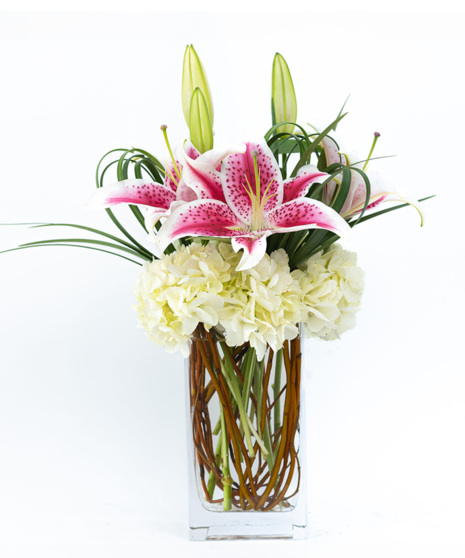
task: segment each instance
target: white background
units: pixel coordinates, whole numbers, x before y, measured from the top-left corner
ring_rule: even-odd
[[[262,135],[269,125],[271,63],[276,50],[286,56],[298,94],[299,122],[333,120],[350,92],[349,114],[339,128],[348,145],[366,155],[374,130],[382,133],[375,155],[398,155],[377,164],[399,185],[418,198],[436,193],[438,197],[423,204],[428,217],[422,229],[414,209],[404,209],[358,226],[351,245],[367,275],[367,286],[357,328],[333,343],[310,341],[307,345],[310,540],[292,543],[189,543],[187,539],[187,494],[185,448],[183,358],[167,355],[137,330],[130,291],[140,270],[129,262],[96,252],[67,248],[43,248],[0,255],[0,557],[56,557],[235,556],[242,552],[321,557],[377,556],[462,556],[465,551],[465,391],[463,345],[464,301],[463,179],[464,13],[436,12],[135,12],[127,13],[0,13],[0,222],[75,222],[117,233],[105,213],[87,213],[83,206],[94,188],[94,170],[99,157],[112,148],[138,146],[155,152],[163,147],[159,124],[168,124],[173,144],[187,136],[180,101],[182,59],[186,44],[193,42],[205,65],[214,97],[216,142],[227,141],[237,130]],[[0,227],[0,250],[41,238],[82,237],[70,230],[36,230]],[[117,212],[138,236],[138,224],[123,210]]]

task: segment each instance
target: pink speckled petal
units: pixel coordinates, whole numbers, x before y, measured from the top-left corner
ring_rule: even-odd
[[[300,169],[296,177],[288,179],[284,181],[284,186],[283,203],[287,203],[287,202],[300,197],[304,197],[312,184],[317,182],[322,183],[329,175],[326,173],[319,171],[317,167],[313,165],[306,165]]]
[[[176,200],[176,195],[173,190],[162,185],[145,179],[128,179],[97,189],[87,203],[87,207],[91,209],[99,209],[121,204],[127,204],[168,209],[171,203]]]
[[[198,199],[196,192],[191,188],[186,185],[184,178],[183,177],[179,183],[178,188],[176,192],[176,200],[179,201],[189,202],[194,201]]]
[[[196,160],[200,155],[200,152],[194,147],[190,141],[186,141],[184,147],[185,152],[187,156],[191,158],[192,160]],[[182,145],[179,145],[177,149],[177,153],[179,153],[179,149],[181,148],[182,150]]]
[[[283,185],[279,167],[271,151],[264,141],[257,142],[245,141],[246,153],[235,153],[230,155],[223,160],[221,178],[225,197],[228,204],[237,216],[246,224],[251,224],[252,218],[252,202],[246,191],[247,184],[246,177],[255,195],[256,190],[254,164],[252,151],[258,151],[257,163],[260,170],[260,196],[262,197],[271,182],[267,196],[274,195],[265,203],[265,213],[280,205],[283,198]]]
[[[225,203],[217,200],[198,200],[182,206],[175,210],[164,222],[157,235],[163,251],[171,243],[176,239],[188,236],[231,237],[244,235],[243,224]]]
[[[367,209],[375,207],[383,201],[390,195],[397,195],[397,193],[394,186],[386,181],[382,174],[377,172],[369,172],[367,175],[370,181],[370,200]],[[353,175],[357,175],[356,185],[351,202],[350,206],[346,208],[346,203],[341,213],[345,217],[347,217],[362,210],[366,199],[366,186],[364,181],[360,174],[355,171],[351,171]]]
[[[270,233],[264,233],[259,236],[254,237],[250,236],[238,237],[232,239],[231,243],[233,248],[236,253],[243,248],[243,255],[237,267],[237,271],[244,271],[253,267],[259,263],[265,254],[267,245],[266,238]]]
[[[225,202],[225,198],[222,190],[220,173],[216,170],[214,166],[202,160],[202,156],[194,160],[184,153],[183,155],[183,179],[186,185],[194,191],[199,199],[213,199]]]
[[[321,202],[307,198],[300,198],[286,203],[270,212],[266,216],[267,224],[270,230],[274,232],[289,232],[307,229],[320,228],[332,231],[341,237],[346,238],[350,235],[351,228],[343,218],[336,212]]]
[[[152,242],[157,242],[158,240],[156,233],[154,229],[155,225],[160,219],[164,217],[168,217],[174,211],[178,208],[187,203],[183,201],[173,201],[168,209],[158,208],[151,210],[146,212],[144,220],[145,226],[149,232],[149,236],[148,240]]]
[[[235,143],[230,143],[218,148],[214,148],[200,155],[199,162],[205,163],[215,168],[216,170],[221,171],[221,164],[223,160],[228,156],[235,153],[245,153],[246,147],[244,143],[237,142]],[[188,155],[187,150],[186,153]]]
[[[407,195],[400,194],[393,185],[386,180],[383,174],[376,171],[371,171],[367,174],[370,181],[370,198],[367,210],[373,209],[383,202],[392,202],[397,201],[410,204],[418,211],[422,220],[422,226],[424,221],[424,212],[420,207],[416,200]],[[361,212],[364,206],[366,197],[366,188],[365,183],[362,179],[353,197],[352,203],[350,207],[345,213],[341,212],[342,215],[347,218]]]

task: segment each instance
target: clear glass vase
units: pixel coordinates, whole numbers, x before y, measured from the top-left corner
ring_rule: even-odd
[[[285,343],[283,349],[275,353],[267,346],[264,358],[259,361],[255,350],[247,343],[239,347],[231,348],[226,345],[218,332],[205,330],[201,325],[193,335],[190,354],[186,361],[186,389],[190,540],[250,539],[303,539],[307,537],[307,497],[305,411],[305,390],[300,337]]]

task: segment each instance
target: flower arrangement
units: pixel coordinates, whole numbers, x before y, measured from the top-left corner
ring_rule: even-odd
[[[33,241],[15,249],[60,245],[98,249],[144,266],[133,292],[138,322],[150,339],[170,353],[180,351],[188,363],[192,440],[196,462],[197,480],[204,504],[210,510],[283,511],[295,508],[302,480],[298,442],[301,379],[301,334],[332,341],[354,326],[364,290],[364,273],[357,265],[356,254],[343,249],[337,240],[350,238],[351,230],[368,220],[409,205],[416,207],[423,225],[423,215],[417,201],[399,193],[379,172],[369,169],[380,134],[375,132],[371,150],[365,159],[346,149],[335,129],[345,116],[344,105],[336,119],[323,128],[313,123],[305,127],[297,123],[297,102],[290,71],[284,58],[277,53],[272,65],[271,126],[262,137],[250,138],[238,135],[228,145],[214,146],[212,95],[204,68],[193,46],[186,47],[182,81],[182,106],[190,137],[172,149],[165,124],[160,128],[166,145],[166,159],[141,148],[117,149],[108,152],[97,165],[97,188],[88,201],[88,209],[105,209],[121,236],[74,224],[44,224],[37,227],[70,227],[92,233],[95,237]],[[141,227],[148,244],[134,238],[114,215],[112,207],[126,204]],[[107,175],[115,169],[116,181],[108,183]],[[382,210],[385,202],[399,202]]]

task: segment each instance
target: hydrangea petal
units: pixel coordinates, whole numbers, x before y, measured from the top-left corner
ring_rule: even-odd
[[[97,189],[87,203],[87,207],[91,209],[99,209],[121,204],[127,204],[168,209],[170,205],[176,198],[175,192],[171,189],[161,184],[152,182],[146,179],[129,179],[109,185]]]
[[[335,211],[319,201],[307,198],[300,198],[286,203],[278,207],[266,215],[267,224],[273,232],[288,232],[314,228],[320,228],[332,231],[341,237],[346,238],[349,236],[351,229],[344,219]]]
[[[329,175],[326,173],[319,171],[317,167],[313,165],[304,165],[299,171],[296,177],[288,179],[284,181],[283,203],[287,203],[287,202],[300,197],[304,197],[312,184],[317,182],[322,183]]]
[[[260,199],[268,188],[267,197],[271,196],[265,205],[265,212],[273,209],[282,203],[283,195],[283,185],[279,167],[271,151],[264,141],[257,142],[245,141],[246,149],[244,153],[234,153],[223,159],[221,178],[225,197],[228,204],[237,216],[246,224],[252,224],[252,201],[247,191],[248,187],[247,180],[255,195],[256,190],[253,151],[257,152],[257,163],[260,170]]]

